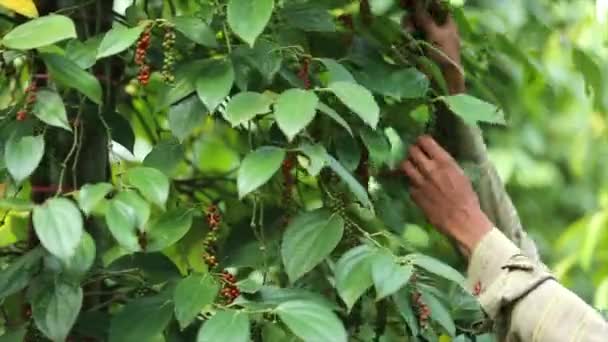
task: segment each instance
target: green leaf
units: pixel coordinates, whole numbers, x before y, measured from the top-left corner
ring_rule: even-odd
[[[96,252],[95,242],[89,233],[84,232],[81,240],[73,256],[63,261],[64,270],[70,275],[79,277],[85,274],[92,266],[95,260]]]
[[[72,88],[80,92],[86,96],[92,101],[97,104],[101,104],[102,100],[102,90],[99,81],[92,75],[81,68],[76,64],[70,60],[62,56],[55,54],[47,54],[45,53],[40,55],[44,61],[53,80],[68,88]]]
[[[41,260],[44,253],[41,248],[36,248],[19,257],[0,272],[0,299],[3,299],[20,291],[25,288],[33,277],[39,272],[41,264]]]
[[[132,127],[130,122],[122,115],[115,112],[110,111],[103,113],[103,115],[111,130],[113,140],[121,145],[131,152],[133,152],[134,145],[135,141],[135,135]]]
[[[367,124],[372,128],[375,129],[379,121],[380,109],[372,95],[367,89],[357,84],[341,81],[332,83],[328,86],[332,91],[348,108],[354,112]]]
[[[138,240],[138,230],[143,231],[150,215],[150,205],[144,200],[134,191],[123,191],[111,200],[107,208],[105,215],[105,220],[110,231],[119,244],[127,250],[133,252],[142,250]]]
[[[134,187],[142,194],[144,198],[164,209],[169,193],[169,180],[162,172],[154,168],[142,167],[136,167],[128,170],[125,174],[126,182]]]
[[[608,90],[608,84],[604,80],[602,69],[597,61],[588,53],[583,50],[575,48],[572,51],[573,62],[575,63],[576,67],[583,75],[587,89],[593,89],[594,104],[598,110],[602,110],[604,111],[608,110],[608,98],[605,96],[606,92],[604,89]]]
[[[214,61],[203,68],[198,77],[196,83],[196,88],[198,96],[208,109],[211,112],[215,112],[216,109],[229,94],[234,82],[235,76],[232,64],[229,60],[223,60],[219,61]]]
[[[329,342],[347,342],[347,333],[340,319],[330,310],[323,306],[311,301],[297,300],[281,303],[276,309],[276,311],[281,320],[287,325],[292,332],[306,342],[316,342],[320,341]]]
[[[144,341],[151,341],[161,335],[172,319],[174,308],[171,300],[160,295],[155,297],[149,297],[136,300],[129,303],[117,314],[112,317],[109,334],[109,342]]]
[[[492,124],[505,124],[504,113],[495,106],[472,96],[463,94],[448,96],[442,97],[442,99],[453,113],[460,117],[467,125],[475,125],[479,122],[491,123]]]
[[[269,96],[262,94],[251,92],[243,92],[236,95],[228,104],[226,110],[226,117],[233,127],[245,123],[258,115],[270,112],[270,106],[273,101]]]
[[[106,183],[97,183],[95,184],[86,184],[82,186],[78,193],[77,198],[80,207],[85,214],[89,215],[95,208],[105,197],[113,188],[112,184]]]
[[[411,260],[415,266],[419,267],[429,272],[461,285],[463,287],[465,287],[465,278],[456,270],[450,266],[446,264],[441,261],[426,255],[418,254],[411,254],[406,257],[407,260]]]
[[[69,131],[72,131],[68,121],[65,107],[61,97],[55,92],[46,89],[42,89],[36,92],[36,102],[33,109],[33,113],[42,121],[47,124],[53,126],[63,128]]]
[[[315,177],[318,176],[322,169],[328,165],[328,156],[327,152],[324,147],[320,144],[310,145],[312,144],[305,143],[298,148],[305,154],[308,159],[308,163],[305,167],[310,175]]]
[[[43,204],[34,208],[32,218],[35,231],[42,245],[52,254],[65,261],[74,255],[83,235],[83,219],[81,213],[73,202],[64,198],[53,198],[48,200]]]
[[[387,252],[382,252],[375,255],[372,265],[372,276],[376,290],[377,300],[393,294],[403,287],[409,280],[413,273],[413,265],[405,263],[401,264],[393,255]]]
[[[176,29],[183,34],[189,39],[201,45],[212,48],[217,48],[218,44],[213,31],[202,19],[194,17],[184,16],[180,16],[172,19]]]
[[[347,82],[357,84],[357,82],[350,72],[341,64],[336,61],[337,60],[326,58],[320,58],[319,61],[321,61],[326,68],[328,75],[328,85],[337,82]]]
[[[186,327],[193,322],[197,315],[207,306],[213,303],[219,291],[220,287],[211,275],[207,274],[192,274],[179,282],[176,287],[174,292],[175,314],[176,318],[182,329]]]
[[[34,204],[28,200],[20,198],[0,198],[0,210],[24,211],[29,211],[34,208]]]
[[[285,151],[279,147],[264,146],[248,154],[243,161],[238,171],[237,180],[237,186],[240,199],[264,184],[273,176],[280,167],[285,157]]]
[[[251,46],[254,46],[255,41],[259,35],[263,32],[271,17],[274,6],[274,0],[258,0],[254,1],[246,0],[229,0],[227,10],[227,17],[228,23],[235,34],[241,38]]]
[[[369,157],[375,166],[380,166],[385,163],[388,162],[391,156],[390,153],[390,146],[388,141],[382,130],[372,130],[368,128],[360,130],[360,135],[363,141],[369,152]]]
[[[241,342],[249,342],[250,338],[250,325],[248,317],[246,313],[233,310],[226,310],[218,312],[210,319],[202,325],[197,337],[197,342],[216,342],[220,341]]]
[[[195,60],[191,62],[177,65],[175,71],[175,84],[167,88],[166,93],[160,107],[164,108],[174,104],[193,93],[195,89],[195,83],[201,70],[210,61],[206,60]]]
[[[426,94],[429,88],[430,83],[427,77],[415,68],[410,68],[399,70],[387,67],[371,65],[356,75],[360,83],[372,91],[385,96],[394,98],[398,100],[405,99],[414,99],[423,98]]]
[[[341,240],[344,229],[344,221],[340,215],[332,214],[328,211],[324,210],[318,210],[301,214],[294,219],[289,225],[284,235],[281,250],[282,257],[286,272],[289,278],[292,283],[311,270],[329,256]]]
[[[107,31],[97,50],[96,58],[100,59],[120,53],[126,50],[136,42],[145,28],[144,26],[137,26],[130,28],[117,24],[110,30]]]
[[[361,296],[373,285],[372,270],[372,266],[376,250],[366,245],[361,245],[350,250],[343,255],[336,264],[335,273],[336,289],[339,295],[345,303],[349,311]]]
[[[81,310],[83,299],[83,292],[81,287],[62,282],[58,279],[50,288],[46,287],[38,292],[34,297],[32,303],[32,314],[37,327],[41,331],[50,339],[54,341],[65,341]]]
[[[418,336],[420,331],[419,332],[418,318],[415,312],[414,312],[410,298],[410,292],[405,289],[402,289],[396,293],[393,297],[393,301],[394,301],[399,312],[409,328],[413,336]]]
[[[296,300],[300,301],[314,302],[318,305],[325,307],[329,310],[340,310],[340,308],[335,301],[331,301],[317,292],[313,292],[298,288],[282,288],[271,286],[263,286],[258,293],[260,300],[260,302],[273,308],[283,303]]]
[[[23,50],[34,49],[45,46],[50,45],[63,40],[77,37],[74,24],[70,18],[60,15],[49,15],[34,19],[29,21],[16,27],[4,36],[1,43],[8,48],[12,49]]]
[[[235,284],[242,293],[256,293],[264,286],[265,278],[265,274],[258,270],[254,270],[248,274],[246,278],[239,281]]]
[[[325,104],[319,101],[317,109],[329,117],[341,126],[353,137],[353,133],[350,127],[346,121],[333,109]]]
[[[28,332],[29,323],[25,323],[19,326],[11,327],[7,327],[5,333],[0,336],[0,342],[21,342],[26,341],[26,336]]]
[[[96,36],[89,39],[84,42],[74,39],[69,41],[66,47],[65,53],[65,57],[77,64],[80,68],[85,69],[91,68],[96,63],[96,59],[97,51],[98,47],[101,42],[101,36]]]
[[[20,183],[32,174],[41,162],[45,148],[44,140],[43,136],[26,136],[22,137],[15,135],[9,139],[5,146],[4,155],[5,163],[10,174],[17,183]]]
[[[148,230],[148,239],[149,239],[146,251],[152,252],[156,251],[160,251],[175,243],[183,237],[189,230],[192,224],[192,210],[181,208],[175,208],[164,213],[158,218],[150,222]]]
[[[233,56],[237,62],[240,56],[250,67],[257,69],[267,84],[271,84],[276,74],[280,70],[283,59],[281,52],[281,46],[274,42],[264,39],[259,39],[256,43],[253,49],[245,46],[242,46],[233,53]]]
[[[300,89],[289,89],[281,94],[277,100],[275,106],[275,118],[279,127],[285,134],[290,141],[312,121],[316,113],[316,109],[318,102],[318,98],[313,92]]]
[[[430,311],[430,317],[440,325],[448,332],[450,336],[454,337],[456,332],[455,324],[448,309],[434,296],[428,291],[420,290],[422,302],[427,305]]]
[[[144,158],[143,164],[144,166],[154,168],[159,170],[169,177],[173,175],[180,163],[185,157],[185,151],[183,146],[174,138],[170,139],[164,140],[155,145],[151,152]]]
[[[178,138],[182,143],[196,128],[202,124],[204,118],[208,112],[206,108],[196,96],[192,96],[170,107],[168,114],[169,126],[174,136]]]
[[[368,209],[373,210],[373,205],[370,200],[368,194],[366,190],[336,159],[332,156],[328,154],[327,157],[329,167],[344,181],[360,203]]]
[[[288,25],[301,30],[309,32],[336,32],[336,27],[333,18],[326,8],[323,8],[318,5],[310,3],[304,3],[302,4],[288,4],[281,10],[281,17],[283,17]]]

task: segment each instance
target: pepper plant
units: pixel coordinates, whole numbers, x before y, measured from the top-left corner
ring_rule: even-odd
[[[4,337],[17,341],[270,341],[472,341],[481,331],[482,314],[474,297],[466,291],[462,274],[437,258],[451,253],[445,241],[429,249],[427,225],[409,199],[407,182],[398,170],[409,145],[421,133],[433,133],[438,109],[450,110],[472,126],[479,122],[504,123],[503,113],[493,105],[470,95],[449,95],[439,67],[424,54],[434,47],[401,27],[409,14],[401,1],[295,0],[134,1],[123,14],[115,12],[110,1],[50,1],[38,9],[41,16],[29,19],[7,15],[2,17],[0,111],[1,170],[5,187],[2,201],[2,270],[0,277]],[[486,51],[469,50],[471,58],[483,58]],[[466,20],[460,8],[455,13],[463,24]]]

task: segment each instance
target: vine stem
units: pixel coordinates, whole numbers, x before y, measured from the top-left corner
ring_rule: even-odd
[[[67,168],[67,164],[70,159],[76,151],[79,139],[80,119],[83,109],[84,101],[84,97],[81,97],[80,105],[79,110],[76,117],[75,122],[73,134],[73,141],[70,150],[61,165],[61,169],[58,181],[58,186],[55,195],[56,198],[62,193],[63,189],[63,185],[65,176],[65,172]]]

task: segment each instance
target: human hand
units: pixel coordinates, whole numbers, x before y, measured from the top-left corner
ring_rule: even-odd
[[[410,147],[407,160],[402,163],[401,168],[411,181],[410,194],[412,199],[423,212],[431,224],[443,233],[452,238],[459,244],[465,254],[469,256],[482,237],[493,228],[493,225],[480,208],[479,201],[470,181],[453,158],[429,136],[424,135],[418,138],[416,143]]]
[[[452,94],[464,92],[464,72],[461,64],[460,47],[460,37],[458,28],[452,17],[448,15],[445,21],[441,24],[435,21],[434,17],[425,6],[425,0],[405,0],[405,7],[409,9],[411,14],[407,19],[405,24],[406,28],[411,31],[416,30],[422,31],[430,45],[425,49],[427,55],[441,67]],[[435,2],[435,7],[439,7]]]

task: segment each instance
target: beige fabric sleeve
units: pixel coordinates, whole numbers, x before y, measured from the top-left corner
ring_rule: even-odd
[[[500,341],[515,342],[608,342],[608,325],[600,314],[574,294],[559,284],[543,264],[533,261],[522,254],[521,250],[497,229],[493,229],[480,242],[471,256],[468,273],[468,279],[472,292],[477,295],[482,308],[493,322]]]

